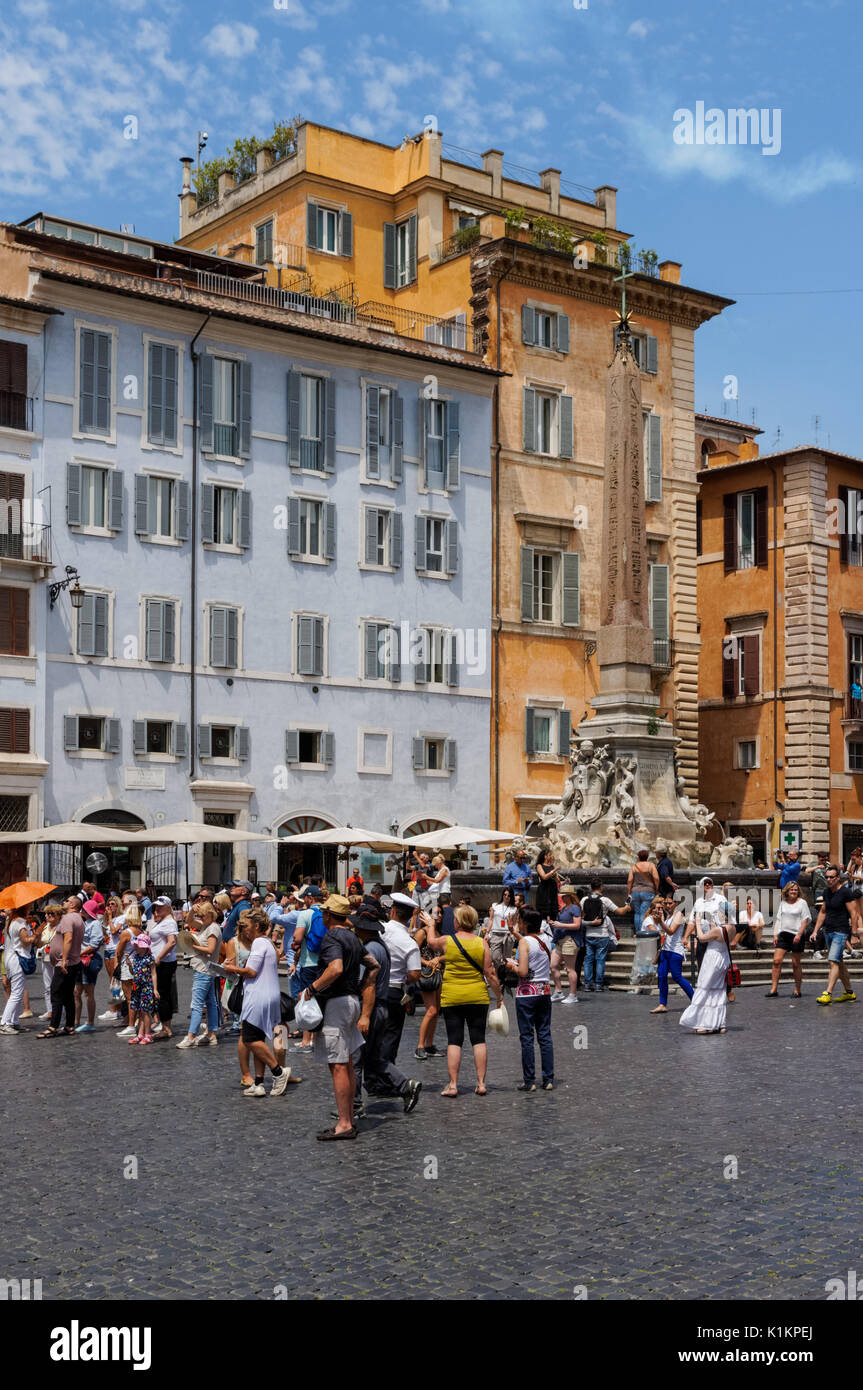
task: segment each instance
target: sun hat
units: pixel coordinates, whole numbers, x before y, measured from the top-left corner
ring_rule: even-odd
[[[134,945],[141,950],[145,950],[150,948],[151,944],[150,936],[146,933],[141,933],[138,937],[134,939]]]
[[[82,910],[94,918],[100,915],[104,907],[104,903],[99,903],[95,896],[82,904]]]
[[[322,904],[322,910],[327,911],[336,916],[346,918],[349,916],[351,909],[350,901],[345,897],[337,894],[331,894]]]

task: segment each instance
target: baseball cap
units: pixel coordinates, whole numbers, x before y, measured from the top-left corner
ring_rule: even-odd
[[[153,906],[163,906],[172,907],[172,901],[167,895],[162,895],[154,899]]]
[[[135,940],[134,945],[141,949],[149,949],[151,945],[151,941],[150,936],[146,933],[141,933]]]
[[[337,916],[347,918],[350,913],[350,904],[347,898],[338,894],[332,894],[322,903],[322,909],[331,913]]]
[[[392,904],[416,908],[417,904],[412,898],[401,892],[395,892],[390,895]]]
[[[318,885],[308,885],[302,895],[302,897],[310,897],[318,899],[325,897],[323,891]]]

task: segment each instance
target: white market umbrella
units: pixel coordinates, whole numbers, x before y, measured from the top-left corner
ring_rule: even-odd
[[[210,843],[235,843],[268,841],[270,837],[263,834],[245,831],[229,827],[207,825],[199,822],[182,821],[135,832],[129,838],[129,842],[134,844],[161,845],[196,845]]]
[[[398,851],[403,849],[409,842],[385,833],[367,830],[359,827],[345,826],[336,826],[297,835],[281,837],[271,842],[284,846],[320,844],[365,848],[375,851]]]
[[[123,845],[136,842],[136,832],[123,828],[113,828],[100,824],[89,824],[81,822],[69,822],[18,832],[5,832],[0,835],[0,843],[14,842],[36,844],[86,844]]]
[[[471,845],[487,845],[499,843],[509,843],[522,838],[521,834],[457,825],[440,829],[420,836],[410,838],[405,842],[409,847],[429,850],[459,848]]]

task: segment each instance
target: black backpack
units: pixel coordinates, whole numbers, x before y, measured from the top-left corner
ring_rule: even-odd
[[[584,901],[582,905],[582,923],[593,923],[598,921],[602,921],[605,915],[605,909],[601,895],[591,893]]]

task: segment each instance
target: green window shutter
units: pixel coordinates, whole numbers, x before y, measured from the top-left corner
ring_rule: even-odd
[[[408,283],[414,283],[417,278],[417,231],[418,221],[417,214],[412,214],[408,220]]]
[[[536,452],[536,396],[533,388],[525,387],[523,391],[523,448],[525,452]]]
[[[307,201],[307,243],[310,248],[319,249],[318,236],[318,209],[316,204],[311,201]]]
[[[563,625],[579,626],[580,622],[580,555],[576,552],[565,552],[562,557],[562,619]]]
[[[645,368],[648,373],[658,373],[658,341],[656,337],[647,334],[646,341],[646,363]]]
[[[353,218],[351,212],[342,212],[340,216],[340,249],[342,255],[349,258],[353,256]]]
[[[200,359],[200,416],[201,450],[212,452],[214,445],[213,405],[213,381],[214,369],[213,356],[209,353],[203,353]]]
[[[557,313],[557,333],[556,342],[557,350],[562,353],[569,353],[570,349],[570,323],[569,316],[562,313]]]
[[[364,661],[364,679],[376,679],[378,675],[378,653],[379,629],[377,624],[369,622],[364,625],[364,636],[365,640],[364,647],[365,652]]]
[[[400,394],[392,392],[390,397],[392,414],[391,423],[391,482],[400,483],[403,477],[403,411],[404,403]]]
[[[559,398],[559,458],[573,458],[574,438],[573,415],[573,400],[572,396],[561,394]]]
[[[653,413],[648,416],[648,449],[647,472],[647,501],[660,501],[662,496],[662,420],[660,415]]]
[[[239,457],[249,457],[251,449],[251,427],[252,375],[251,362],[243,361],[238,364],[237,374],[239,398],[239,409],[237,417],[239,422]]]
[[[301,465],[300,454],[300,408],[301,374],[292,370],[287,373],[287,423],[288,445],[288,460],[290,468],[299,469]]]
[[[149,502],[149,479],[147,475],[139,474],[134,477],[135,507],[135,534],[140,535],[147,535],[152,534],[149,525],[151,520]]]
[[[445,548],[446,568],[448,575],[455,575],[458,571],[459,548],[458,543],[458,522],[453,519],[448,519],[445,524]]]
[[[299,498],[291,497],[288,501],[288,513],[287,546],[289,556],[299,555],[301,547],[300,524],[300,515],[301,503]]]
[[[520,569],[521,573],[521,621],[533,622],[534,612],[534,551],[532,547],[521,547],[520,555],[521,561]]]
[[[200,487],[200,526],[202,543],[213,543],[215,534],[214,527],[214,497],[215,489],[212,484],[202,483]]]
[[[535,345],[535,312],[534,308],[528,305],[522,305],[522,340],[525,345]]]
[[[67,463],[67,488],[66,492],[67,512],[67,521],[70,526],[76,526],[81,524],[81,500],[82,470],[81,465],[73,463]]]
[[[93,594],[87,593],[78,612],[77,641],[77,655],[82,656],[95,656],[95,602],[97,597]]]
[[[396,288],[396,227],[394,223],[384,223],[383,230],[384,250],[383,282],[385,288]]]
[[[324,553],[324,558],[331,560],[336,558],[337,537],[336,526],[336,505],[327,501],[323,507]]]
[[[569,756],[570,750],[571,722],[571,713],[565,709],[558,712],[558,756]]]
[[[525,710],[525,752],[527,756],[532,756],[535,752],[535,738],[534,711],[532,707],[528,706]]]
[[[366,564],[377,564],[378,509],[373,507],[366,507],[364,511],[364,560]]]
[[[242,489],[238,494],[238,525],[239,545],[241,549],[249,549],[251,545],[251,493]]]
[[[380,474],[379,463],[379,402],[380,392],[378,386],[367,386],[366,391],[366,476],[370,478],[378,478]]]
[[[417,571],[425,571],[427,559],[426,548],[426,537],[427,533],[426,522],[426,517],[418,515],[415,519],[415,567]]]
[[[332,378],[328,378],[323,381],[325,425],[324,472],[331,473],[335,472],[336,458],[336,381]]]
[[[447,490],[458,490],[460,479],[460,404],[455,401],[448,401],[446,411],[447,457],[446,470],[446,484]]]
[[[108,521],[109,529],[119,533],[123,528],[123,500],[124,494],[123,475],[117,468],[108,472]]]

